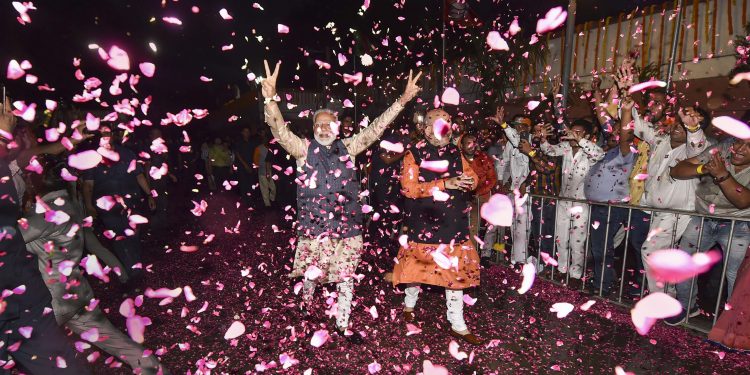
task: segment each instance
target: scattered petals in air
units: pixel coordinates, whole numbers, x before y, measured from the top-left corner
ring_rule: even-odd
[[[447,122],[441,118],[437,118],[433,123],[432,129],[437,139],[442,140],[451,130],[451,124]]]
[[[330,69],[331,67],[331,65],[330,64],[320,60],[317,60],[316,58],[315,62],[321,70],[322,69]]]
[[[531,100],[529,102],[528,100],[527,106],[528,110],[532,111],[538,107],[540,103],[539,101]]]
[[[554,303],[550,309],[551,312],[555,312],[557,314],[557,318],[565,318],[568,314],[574,310],[574,306],[572,304],[568,303]]]
[[[109,57],[107,64],[111,67],[116,70],[122,71],[126,71],[130,69],[130,62],[128,54],[116,45],[111,47],[108,53]]]
[[[682,312],[682,306],[679,301],[664,293],[660,292],[656,292],[648,295],[638,302],[631,311],[631,319],[636,328],[637,332],[642,335],[646,335],[655,323],[657,319],[662,319],[676,316]]]
[[[518,22],[518,18],[516,17],[511,23],[511,24],[508,31],[511,36],[515,36],[521,29],[519,26]]]
[[[172,24],[178,25],[182,25],[182,21],[179,19],[175,17],[164,17],[161,19],[165,22]]]
[[[460,100],[460,96],[458,92],[455,88],[449,87],[447,88],[446,88],[441,97],[441,101],[446,104],[457,105],[458,105]]]
[[[88,150],[75,154],[71,154],[68,158],[68,165],[77,169],[81,170],[85,170],[93,168],[97,166],[102,160],[102,156],[97,151],[93,150]]]
[[[729,116],[721,116],[713,118],[712,123],[715,127],[732,136],[744,140],[750,139],[750,126],[746,123]]]
[[[143,75],[150,78],[154,76],[156,66],[154,64],[149,62],[139,63],[139,68]]]
[[[449,371],[444,367],[439,365],[434,365],[428,360],[424,360],[423,363],[423,375],[450,375]]]
[[[714,250],[702,253],[698,253],[691,255],[684,251],[679,249],[666,249],[657,251],[649,255],[646,259],[649,268],[648,272],[656,281],[674,284],[691,278],[707,271],[722,258],[721,252]]]
[[[224,7],[219,12],[220,16],[225,20],[232,20],[233,18]]]
[[[439,173],[443,173],[447,171],[449,164],[448,160],[422,160],[420,164],[420,168],[428,170],[434,172]]]
[[[459,345],[456,341],[452,340],[449,344],[449,352],[454,358],[458,360],[462,360],[468,358],[468,356],[465,352],[461,351],[459,351]]]
[[[536,270],[535,265],[531,263],[523,264],[522,270],[522,274],[523,278],[521,286],[518,290],[518,294],[524,294],[530,290],[535,280],[536,274]]]
[[[508,196],[501,194],[493,194],[487,202],[482,205],[480,209],[480,215],[492,225],[509,227],[512,223],[513,215],[513,204]]]
[[[546,13],[545,17],[537,21],[536,29],[536,33],[540,35],[553,30],[557,28],[565,22],[567,18],[567,11],[564,11],[563,8],[558,6],[551,9]]]
[[[386,140],[382,140],[380,143],[380,147],[390,152],[393,152],[399,154],[404,152],[404,148],[403,144],[399,142],[397,143],[393,143]]]
[[[343,79],[345,83],[351,83],[356,86],[357,85],[362,81],[363,77],[363,73],[361,72],[357,72],[356,74],[352,75],[347,74],[343,74]]]
[[[25,71],[24,70],[19,63],[15,60],[11,60],[8,65],[7,70],[6,76],[8,79],[15,80],[20,78],[24,76],[25,75]]]
[[[654,88],[663,88],[667,86],[666,82],[657,80],[652,80],[633,85],[628,91],[631,94],[637,92]]]
[[[289,32],[290,31],[288,26],[282,24],[278,24],[277,29],[278,33],[281,34],[288,34]]]
[[[492,31],[487,34],[486,41],[489,47],[493,50],[501,50],[508,51],[509,47],[508,43],[502,37],[498,31]]]

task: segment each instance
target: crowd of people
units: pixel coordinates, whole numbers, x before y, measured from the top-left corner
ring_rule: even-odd
[[[0,273],[0,327],[5,345],[0,348],[0,368],[21,367],[33,373],[85,374],[89,371],[68,344],[60,325],[83,337],[105,337],[89,341],[144,374],[169,373],[152,353],[115,327],[98,307],[85,273],[107,280],[111,274],[128,288],[141,288],[143,230],[160,232],[170,227],[172,184],[183,178],[196,178],[210,193],[234,192],[244,204],[261,211],[272,208],[297,213],[287,224],[297,235],[290,278],[303,278],[301,314],[315,309],[315,290],[321,283],[336,283],[335,325],[340,335],[356,345],[364,338],[350,328],[350,316],[360,264],[367,262],[384,281],[404,290],[402,320],[408,323],[419,319],[416,304],[423,286],[444,287],[449,335],[477,346],[485,341],[472,332],[464,318],[465,289],[479,287],[481,270],[502,255],[514,266],[531,265],[538,273],[563,274],[574,283],[585,283],[591,293],[608,296],[623,282],[625,295],[635,298],[660,291],[675,296],[684,310],[664,322],[676,326],[702,313],[695,302],[705,285],[691,280],[667,286],[649,274],[649,256],[660,249],[677,248],[691,254],[717,249],[723,253],[727,304],[709,338],[735,349],[750,349],[750,333],[745,326],[750,282],[748,243],[750,236],[750,140],[732,138],[712,126],[711,115],[697,103],[685,103],[677,93],[660,90],[632,91],[637,73],[629,58],[611,76],[614,86],[601,91],[599,78],[592,83],[590,117],[568,118],[556,90],[546,111],[524,110],[510,117],[503,106],[488,106],[486,119],[469,122],[447,106],[438,106],[423,113],[415,109],[410,122],[404,110],[419,93],[420,73],[409,75],[402,95],[363,129],[357,130],[352,117],[324,108],[312,113],[312,138],[295,134],[282,117],[276,87],[280,63],[272,71],[268,65],[261,85],[267,129],[242,128],[235,139],[217,137],[202,144],[195,154],[189,144],[181,146],[155,126],[143,137],[103,126],[89,133],[81,120],[42,145],[28,127],[19,127],[7,101],[0,116],[1,183],[0,218],[4,240],[0,242],[4,272]],[[494,194],[507,194],[514,208],[508,231],[483,219],[482,208]],[[624,252],[631,252],[630,273],[617,261]]]
[[[750,140],[733,138],[712,125],[711,115],[697,103],[687,103],[679,94],[662,89],[632,90],[638,76],[630,58],[612,74],[613,87],[600,91],[601,77],[595,78],[590,93],[591,117],[567,118],[556,90],[548,111],[525,110],[509,118],[503,106],[496,109],[482,123],[467,127],[444,106],[413,115],[414,126],[387,132],[380,143],[376,142],[407,101],[400,100],[364,130],[345,135],[337,130],[340,124],[334,111],[320,110],[313,115],[314,141],[298,137],[288,129],[276,105],[275,81],[279,66],[263,80],[266,119],[276,140],[297,161],[297,228],[299,235],[292,276],[305,278],[305,300],[309,300],[316,282],[336,282],[339,290],[339,330],[346,331],[352,285],[341,285],[352,279],[362,254],[372,257],[387,282],[404,288],[403,320],[413,322],[421,284],[445,287],[450,334],[474,345],[483,342],[468,329],[463,317],[463,289],[479,286],[480,265],[488,265],[494,251],[501,251],[513,265],[532,264],[538,272],[565,274],[571,283],[583,282],[590,293],[609,297],[622,281],[624,296],[636,299],[660,291],[676,297],[683,307],[681,314],[664,320],[674,326],[702,313],[695,303],[700,302],[710,314],[721,299],[705,280],[666,285],[649,274],[649,256],[658,250],[678,248],[690,254],[716,249],[723,252],[727,271],[716,276],[726,288],[727,306],[740,306],[749,290],[747,271],[748,225],[750,205]],[[736,308],[722,312],[711,339],[730,347],[747,349],[748,332],[741,325],[747,310]],[[509,231],[486,223],[480,214],[481,206],[497,193],[509,195],[515,209]],[[369,146],[365,180],[354,181],[351,162]],[[714,298],[696,297],[701,290]]]

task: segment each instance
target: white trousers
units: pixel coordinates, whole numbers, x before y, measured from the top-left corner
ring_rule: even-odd
[[[266,177],[265,174],[259,174],[259,184],[263,200],[266,207],[271,207],[271,202],[275,201],[276,195],[276,186],[273,180]]]
[[[557,201],[555,229],[556,233],[555,240],[557,251],[558,270],[563,273],[567,273],[570,269],[570,276],[577,279],[582,277],[584,268],[585,252],[585,244],[587,236],[587,231],[589,210],[589,206],[585,204],[563,201]]]
[[[513,242],[512,249],[512,261],[518,263],[525,263],[529,255],[528,252],[528,248],[530,220],[532,219],[531,210],[531,197],[528,197],[525,203],[521,205],[522,211],[517,210],[515,194],[510,196],[514,209],[514,219],[512,223],[512,238]]]
[[[467,331],[468,329],[464,319],[463,310],[463,290],[457,290],[445,289],[447,312],[447,319],[450,323],[453,330],[460,333]],[[404,303],[406,308],[413,309],[416,305],[416,304],[420,290],[419,284],[410,284],[405,290],[405,296]]]
[[[353,298],[354,284],[354,280],[350,278],[336,284],[337,288],[336,324],[340,330],[344,330],[348,328],[351,311],[351,306]],[[317,284],[315,281],[305,280],[303,283],[303,299],[307,305],[306,308],[310,308],[309,304],[311,301]]]
[[[644,243],[641,252],[644,270],[646,273],[650,293],[659,292],[664,292],[664,285],[659,286],[655,280],[648,274],[649,268],[647,260],[649,255],[659,250],[674,248],[678,246],[680,239],[690,223],[691,216],[687,215],[680,215],[662,212],[653,212],[652,219],[649,229],[649,237]]]

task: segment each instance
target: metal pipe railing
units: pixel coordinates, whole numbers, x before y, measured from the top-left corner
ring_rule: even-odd
[[[623,301],[628,257],[628,248],[632,234],[630,230],[633,225],[633,210],[641,210],[649,213],[649,225],[654,222],[656,213],[665,213],[676,216],[685,215],[692,217],[700,217],[696,246],[698,252],[707,251],[703,245],[706,220],[715,220],[729,222],[723,225],[730,225],[725,248],[721,247],[724,254],[721,278],[715,303],[711,309],[713,313],[712,320],[701,325],[691,323],[690,313],[694,300],[693,296],[698,276],[693,277],[690,281],[690,291],[684,326],[704,333],[708,332],[718,318],[721,308],[728,266],[730,261],[729,256],[737,223],[750,223],[750,217],[737,217],[726,215],[702,214],[692,211],[637,206],[635,205],[594,202],[580,199],[566,198],[540,194],[529,194],[527,207],[530,215],[538,215],[539,228],[534,228],[538,238],[531,243],[536,243],[537,269],[544,265],[541,261],[542,244],[545,235],[544,220],[545,205],[550,206],[556,201],[555,208],[561,202],[587,204],[588,218],[585,224],[586,237],[584,247],[583,275],[585,280],[591,247],[600,245],[591,243],[591,222],[592,205],[607,206],[607,222],[599,225],[606,225],[600,280],[595,280],[595,292],[601,299],[604,287],[604,276],[608,265],[606,260],[609,242],[609,221],[611,220],[613,208],[622,208],[628,210],[627,222],[624,241],[625,251],[620,269],[619,291],[616,296],[609,297],[607,300],[622,306],[632,306],[635,301],[629,303]],[[566,251],[568,255],[565,266],[567,270],[566,275],[556,280],[557,267],[552,267],[547,278],[543,274],[539,276],[560,285],[570,285],[570,275],[573,263],[573,250],[568,240],[567,249],[560,249],[560,244],[555,241],[553,247],[547,250],[554,258],[559,259],[561,251]],[[681,234],[677,233],[678,221],[676,219],[671,228],[670,248],[674,248]],[[640,277],[640,297],[644,296],[647,276],[645,271]],[[557,238],[557,225],[552,225],[552,240]],[[585,290],[585,283],[581,283],[581,291]],[[714,243],[705,245],[710,247],[718,244]],[[636,249],[642,258],[641,249]],[[664,285],[665,292],[670,285]],[[540,202],[537,210],[535,202]],[[529,222],[529,232],[532,227]],[[574,225],[572,219],[569,224]],[[613,246],[613,251],[617,248]]]

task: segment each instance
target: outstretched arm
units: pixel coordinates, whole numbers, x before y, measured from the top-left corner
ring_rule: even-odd
[[[352,137],[343,140],[344,145],[347,147],[349,154],[355,156],[367,149],[371,145],[380,138],[387,127],[403,109],[406,104],[413,99],[420,90],[417,83],[421,75],[421,71],[417,76],[412,78],[412,71],[410,71],[406,89],[400,98],[382,114],[377,118],[369,126]]]
[[[266,78],[262,81],[262,94],[265,99],[264,112],[265,121],[269,126],[272,133],[282,147],[293,157],[297,159],[306,156],[307,146],[307,142],[293,133],[287,126],[275,99],[276,95],[276,83],[278,76],[281,62],[277,62],[274,72],[271,73],[268,62],[264,60],[264,65],[266,74]]]

